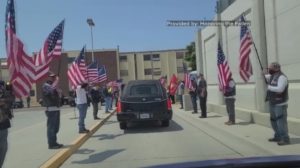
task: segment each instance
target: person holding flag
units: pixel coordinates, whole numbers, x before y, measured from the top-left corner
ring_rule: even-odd
[[[235,124],[235,108],[234,104],[235,100],[234,95],[236,94],[235,91],[235,84],[232,78],[232,74],[230,70],[230,68],[226,59],[220,43],[219,41],[218,46],[217,59],[218,73],[219,87],[223,94],[224,95],[227,112],[229,117],[229,121],[225,122],[226,125],[231,125]]]
[[[172,78],[171,78],[169,87],[168,88],[169,92],[169,96],[172,102],[172,104],[175,104],[175,95],[177,88],[177,84],[178,86],[177,82],[178,80],[175,74],[173,74]]]
[[[63,147],[63,145],[58,143],[57,140],[57,133],[59,132],[60,120],[60,109],[59,109],[61,105],[59,94],[57,87],[58,82],[58,78],[55,74],[51,73],[50,73],[48,77],[48,80],[44,83],[42,87],[43,105],[46,109],[45,113],[47,117],[47,130],[48,148],[51,149],[58,149],[62,147]]]

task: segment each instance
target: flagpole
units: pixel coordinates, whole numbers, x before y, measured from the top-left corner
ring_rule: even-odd
[[[250,28],[248,28],[248,30],[250,34],[252,41],[252,43],[254,47],[256,54],[256,56],[257,58],[262,72],[264,72],[263,69],[263,67],[260,59],[259,56],[257,48],[253,39],[252,33]],[[263,75],[264,79],[266,84],[268,84],[266,77]],[[245,16],[243,14],[243,16],[245,20]],[[246,20],[245,21],[246,23]]]

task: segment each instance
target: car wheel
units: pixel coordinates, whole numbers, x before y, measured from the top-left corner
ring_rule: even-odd
[[[119,125],[120,125],[120,129],[124,130],[125,129],[127,128],[127,123],[125,122],[120,122]]]
[[[169,125],[169,120],[163,120],[161,124],[163,128],[164,127],[168,127]]]

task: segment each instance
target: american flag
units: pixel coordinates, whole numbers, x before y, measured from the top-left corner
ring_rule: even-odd
[[[218,74],[219,86],[220,90],[224,92],[226,87],[228,86],[228,83],[232,75],[231,71],[230,70],[229,66],[222,49],[221,46],[220,41],[218,44],[217,62],[218,70]]]
[[[252,67],[251,62],[249,56],[251,51],[251,47],[252,41],[250,33],[248,28],[246,24],[242,24],[241,28],[240,41],[240,54],[239,72],[242,79],[246,82],[248,82],[253,73],[252,71]],[[243,16],[241,18],[241,23],[245,23],[245,20]]]
[[[83,47],[78,57],[77,57],[69,68],[67,73],[70,84],[73,89],[77,87],[78,85],[84,83],[82,82],[86,82],[87,78],[87,69],[85,61],[85,47]]]
[[[104,81],[108,79],[107,78],[106,70],[104,66],[98,67],[98,63],[94,62],[95,63],[90,64],[87,69],[88,79],[89,82],[92,83],[99,83]]]
[[[194,89],[192,84],[191,81],[190,76],[188,72],[186,63],[183,63],[184,77],[184,79],[185,87],[191,90]]]
[[[35,56],[35,66],[39,68],[36,71],[36,80],[38,80],[44,77],[48,74],[49,70],[49,65],[52,60],[60,56],[61,56],[62,48],[62,44],[64,25],[65,20],[62,20],[48,36],[46,40],[45,41],[44,45],[40,52]]]
[[[14,93],[14,95],[18,98],[20,98],[28,96],[30,92],[32,85],[32,81],[31,81],[29,76],[28,75],[33,73],[33,77],[34,75],[34,70],[32,71],[31,67],[27,67],[27,61],[32,64],[33,63],[33,59],[26,54],[24,50],[24,46],[20,39],[16,36],[15,18],[14,1],[12,0],[7,0],[6,17],[5,31],[6,39],[6,46],[8,61],[8,65],[10,77],[10,81],[12,85]]]

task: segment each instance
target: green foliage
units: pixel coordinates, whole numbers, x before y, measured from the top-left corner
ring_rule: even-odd
[[[188,63],[189,67],[191,67],[192,71],[196,70],[196,57],[195,46],[195,42],[191,42],[189,45],[188,44],[186,48],[187,52],[186,50],[185,61],[189,62]]]

